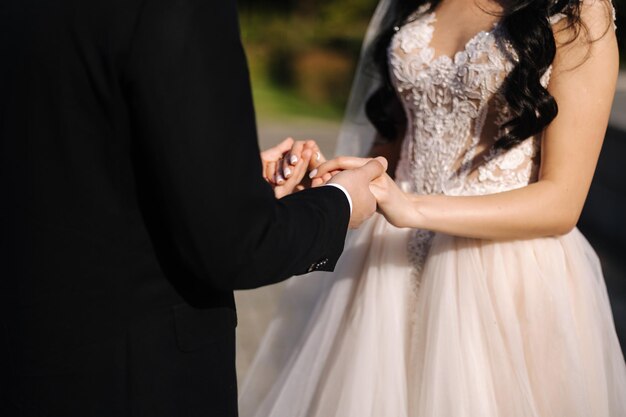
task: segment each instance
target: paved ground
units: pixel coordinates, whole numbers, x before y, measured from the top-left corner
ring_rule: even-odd
[[[279,284],[274,286],[256,290],[238,292],[236,296],[239,310],[238,343],[238,355],[237,364],[240,381],[244,377],[257,346],[268,325],[284,284]],[[300,139],[315,138],[326,155],[332,155],[339,128],[339,124],[309,120],[301,120],[284,123],[273,121],[260,121],[259,125],[261,148],[266,149],[289,135]],[[612,297],[613,309],[618,329],[622,337],[626,337],[626,261],[623,257],[623,248],[610,247],[605,243],[590,236],[590,240],[601,256],[609,290]],[[620,129],[626,131],[626,72],[620,79],[611,118],[611,124]],[[626,340],[622,339],[622,344],[626,349]]]

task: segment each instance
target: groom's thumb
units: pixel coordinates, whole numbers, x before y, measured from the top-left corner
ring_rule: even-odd
[[[366,164],[357,170],[360,171],[367,177],[369,181],[372,181],[379,177],[387,170],[388,164],[387,160],[383,157],[378,157],[371,160]]]

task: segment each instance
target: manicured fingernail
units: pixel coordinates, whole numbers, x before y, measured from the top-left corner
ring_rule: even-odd
[[[319,161],[321,158],[321,154],[318,150],[318,152],[316,152],[316,161]]]
[[[291,165],[295,165],[298,161],[298,157],[296,155],[292,155],[290,158],[290,163]]]
[[[284,174],[286,178],[289,178],[292,172],[290,168],[289,169],[288,167],[284,169]]]
[[[277,184],[281,184],[284,183],[284,179],[282,175],[277,174],[275,177],[275,181]]]
[[[313,179],[317,175],[318,171],[319,170],[315,169],[311,171],[309,175],[309,178]]]

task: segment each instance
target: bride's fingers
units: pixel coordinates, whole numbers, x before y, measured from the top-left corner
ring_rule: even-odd
[[[287,138],[277,145],[271,148],[261,152],[261,157],[263,161],[276,161],[282,157],[284,153],[290,150],[294,143],[294,140],[291,138]]]
[[[296,164],[292,164],[291,165],[290,160],[293,155],[292,156],[289,152],[281,162],[279,167],[283,174],[286,179],[290,178],[292,175]],[[299,162],[300,158],[298,158]]]
[[[311,154],[310,150],[306,150],[302,152],[300,159],[293,168],[293,172],[291,174],[289,179],[289,183],[295,188],[299,184],[301,183],[307,172],[307,168],[309,164],[311,158]]]
[[[309,160],[309,164],[308,169],[309,171],[318,167],[322,162],[326,162],[326,160],[320,151],[319,147],[315,141],[311,139],[304,141],[296,142],[290,152],[286,155],[285,160],[287,160],[291,166],[284,165],[283,169],[288,172],[292,170],[295,163],[302,157],[302,153],[307,150],[311,150],[311,157]]]
[[[302,158],[302,154],[304,150],[310,150],[312,156],[309,163],[309,170],[316,168],[318,166],[325,161],[325,160],[317,144],[314,140],[307,140],[305,141],[300,141],[294,142],[292,148],[284,156],[284,160],[282,168],[284,177],[287,178],[292,175],[293,168],[298,161]]]
[[[264,171],[263,175],[266,180],[267,181],[273,184],[275,183],[275,179],[276,167],[277,163],[273,161],[272,162],[268,162],[265,164]]]
[[[336,170],[329,173],[324,174],[321,178],[319,177],[315,178],[311,181],[311,185],[313,188],[318,187],[325,184],[336,175],[341,172],[340,170]]]
[[[293,166],[295,166],[302,156],[302,153],[305,147],[305,141],[296,141],[291,148],[288,153],[285,159],[287,162]]]
[[[333,171],[337,171],[360,168],[361,167],[371,160],[371,158],[344,157],[339,157],[321,164],[319,167],[311,172],[310,176],[312,179],[316,178],[320,178],[324,176],[324,175]]]
[[[315,141],[309,140],[307,143],[306,147],[312,150],[313,154],[309,166],[309,171],[317,168],[326,161],[326,160],[319,147]]]
[[[285,179],[284,178],[281,174],[277,173],[274,178],[274,183],[279,186],[281,186],[285,183]]]
[[[322,178],[314,178],[311,182],[311,186],[314,188],[324,185],[325,183]]]
[[[288,137],[279,144],[274,148],[278,154],[278,157],[282,156],[285,152],[287,152],[293,147],[294,143],[294,139],[290,137]]]
[[[282,168],[283,161],[282,159],[278,161],[277,161],[275,166],[274,179],[275,184],[279,185],[279,186],[284,184],[286,180]]]
[[[281,168],[285,177],[288,178],[292,175],[293,169],[297,163],[302,157],[302,153],[305,148],[305,141],[296,141],[290,149],[284,156],[284,160]]]
[[[312,156],[311,160],[312,162],[316,161],[317,157],[317,152],[319,152],[319,146],[318,146],[316,141],[311,139],[307,139],[309,140],[306,140],[304,145],[304,149],[308,149],[312,151]]]
[[[296,164],[293,168],[293,171],[289,179],[284,180],[284,182],[277,188],[276,193],[277,198],[282,198],[282,197],[291,193],[295,190],[299,189],[300,184],[306,174],[308,165],[311,157],[311,152],[307,150],[302,153],[301,158]]]

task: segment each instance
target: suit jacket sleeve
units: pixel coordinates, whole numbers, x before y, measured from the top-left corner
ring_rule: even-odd
[[[308,271],[312,265],[326,271],[333,268],[342,250],[349,217],[349,204],[341,191],[332,187],[310,190],[277,200],[262,175],[247,65],[240,39],[235,2],[230,0],[146,0],[138,17],[123,78],[133,129],[133,151],[141,206],[159,256],[219,289],[245,289],[273,283]]]

